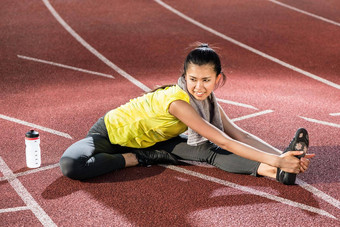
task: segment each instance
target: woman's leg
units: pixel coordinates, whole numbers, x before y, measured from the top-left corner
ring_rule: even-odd
[[[175,155],[180,159],[196,161],[201,161],[206,162],[228,172],[243,174],[249,174],[255,176],[264,176],[276,179],[282,183],[287,184],[294,184],[295,179],[288,182],[283,181],[278,178],[278,168],[265,164],[243,158],[232,153],[224,150],[211,143],[205,143],[199,146],[189,146],[184,138],[177,137],[170,140],[163,142],[157,144],[152,148],[165,151],[171,153]],[[306,170],[309,164],[309,159],[303,159],[304,167],[301,171]],[[295,136],[296,137],[306,138],[308,141],[307,133],[301,136],[299,129]],[[293,143],[295,149],[296,149],[294,144],[297,144],[294,139],[289,146]],[[283,173],[285,174],[292,175],[291,173]],[[301,146],[303,148],[307,146]]]
[[[263,175],[258,173],[258,169],[261,163],[246,159],[224,150],[218,147],[214,144],[208,142],[198,146],[191,146],[187,144],[186,140],[179,137],[177,137],[170,140],[156,144],[153,148],[155,149],[164,150],[171,153],[175,155],[180,159],[189,160],[195,161],[206,162],[228,172],[243,174],[254,175],[254,176]]]
[[[123,168],[127,165],[132,165],[134,160],[138,163],[135,157],[127,157],[128,154],[124,154],[130,162],[126,163],[124,156],[120,153],[124,153],[123,147],[112,145],[108,139],[102,136],[98,135],[90,135],[85,138],[73,144],[65,151],[60,160],[60,167],[64,175],[70,178],[75,179],[81,180],[90,178],[110,172],[114,170]]]

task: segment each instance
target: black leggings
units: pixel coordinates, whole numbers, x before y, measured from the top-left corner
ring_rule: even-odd
[[[122,154],[132,152],[134,148],[130,148],[112,144],[110,143],[103,118],[100,118],[94,126],[90,130],[87,137],[73,144],[65,151],[60,160],[60,166],[63,174],[69,178],[81,180],[90,178],[104,174],[125,167],[125,160]],[[157,149],[166,151],[175,155],[180,159],[185,160],[189,160],[202,162],[206,162],[223,170],[234,173],[245,174],[257,176],[257,170],[260,163],[246,159],[224,150],[209,142],[203,144],[198,146],[191,146],[187,144],[186,140],[180,137],[176,137],[167,141],[161,142],[151,147],[144,149],[149,150]]]

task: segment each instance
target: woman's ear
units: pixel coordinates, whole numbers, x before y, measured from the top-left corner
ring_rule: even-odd
[[[219,88],[218,87],[219,81],[221,79],[222,75],[223,74],[219,74],[216,79],[215,84],[214,90],[215,89]]]
[[[219,74],[216,79],[216,85],[218,83],[222,76],[222,74]]]

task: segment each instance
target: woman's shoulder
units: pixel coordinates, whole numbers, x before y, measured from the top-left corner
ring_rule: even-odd
[[[189,102],[189,95],[182,89],[177,85],[173,85],[165,88],[159,91],[161,93],[163,93],[165,99],[173,100],[174,98],[175,100],[178,99],[183,100]]]

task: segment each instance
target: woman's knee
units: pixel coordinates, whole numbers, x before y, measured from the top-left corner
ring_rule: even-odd
[[[69,178],[77,180],[81,180],[81,177],[79,173],[79,168],[76,160],[73,159],[68,157],[62,157],[59,162],[61,170],[64,176],[68,177]]]

